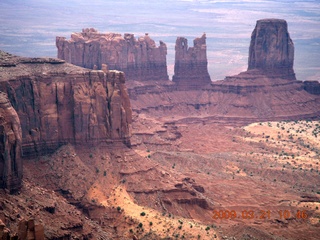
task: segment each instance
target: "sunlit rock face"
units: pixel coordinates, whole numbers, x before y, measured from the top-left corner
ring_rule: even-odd
[[[257,21],[255,28],[252,33],[251,37],[251,41],[249,51],[248,70],[257,69],[267,75],[277,77],[288,79],[296,79],[295,74],[293,69],[294,57],[294,45],[289,35],[286,21],[281,19],[262,19]]]
[[[72,33],[70,41],[63,37],[56,37],[56,44],[58,51],[58,58],[62,59],[70,63],[83,67],[93,69],[102,69],[102,64],[106,64],[109,69],[123,71],[126,75],[126,80],[147,81],[157,81],[168,80],[166,57],[167,53],[167,47],[165,43],[161,41],[158,47],[153,39],[146,33],[143,37],[135,38],[133,34],[125,34],[123,35],[115,33],[100,33],[96,30],[92,28],[88,28],[79,33]]]
[[[125,83],[125,76],[123,72],[112,70],[108,71],[84,69],[58,59],[44,58],[22,58],[1,52],[0,64],[2,68],[0,82],[0,91],[6,92],[10,101],[17,113],[21,121],[23,155],[31,155],[51,152],[60,146],[67,143],[78,144],[94,144],[102,142],[112,143],[120,142],[130,146],[131,126],[132,119],[130,102]]]

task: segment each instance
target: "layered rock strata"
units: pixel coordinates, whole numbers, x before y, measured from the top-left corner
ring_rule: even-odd
[[[164,118],[168,121],[173,122],[219,122],[230,124],[245,124],[254,122],[311,119],[320,119],[320,100],[319,95],[313,94],[305,90],[303,82],[281,79],[270,79],[263,75],[243,73],[233,77],[228,77],[227,80],[216,81],[206,88],[201,91],[195,90],[182,91],[173,89],[170,85],[163,85],[156,92],[157,88],[153,86],[130,86],[129,91],[133,111],[139,114],[145,114],[151,116]]]
[[[5,188],[11,193],[16,191],[20,189],[22,181],[22,174],[23,176],[22,167],[21,151],[22,133],[19,118],[16,111],[15,111],[5,93],[0,91],[0,188]]]
[[[182,37],[178,37],[176,41],[175,50],[175,60],[174,71],[173,82],[177,83],[179,87],[183,87],[188,89],[192,89],[202,87],[211,83],[211,80],[208,72],[207,65],[208,65],[206,51],[206,36],[204,33],[200,38],[196,38],[193,42],[194,46],[192,47],[188,47],[188,42],[186,38]]]
[[[118,71],[109,71],[105,72],[80,68],[57,59],[35,58],[20,58],[1,52],[1,59],[0,64],[2,68],[0,86],[0,90],[6,92],[21,121],[22,135],[22,146],[24,155],[51,151],[65,143],[84,144],[93,144],[103,141],[110,143],[122,142],[130,146],[131,124],[131,107],[125,84],[125,78],[123,73]]]
[[[100,33],[91,27],[90,29],[83,29],[81,33],[72,33],[70,41],[63,37],[56,37],[56,45],[58,49],[58,58],[62,59],[70,63],[87,68],[94,69],[101,69],[103,64],[107,65],[110,70],[119,70],[124,72],[128,80],[146,81],[151,80],[159,81],[164,80],[168,80],[167,67],[166,61],[167,49],[166,44],[160,40],[160,45],[157,47],[154,40],[151,39],[148,34],[140,38],[136,39],[133,34],[124,34],[124,35],[113,33]]]
[[[273,76],[288,79],[296,79],[295,74],[293,69],[294,55],[294,45],[289,35],[286,21],[281,19],[262,19],[257,21],[254,31],[252,32],[249,53],[248,70],[257,69],[269,76]]]

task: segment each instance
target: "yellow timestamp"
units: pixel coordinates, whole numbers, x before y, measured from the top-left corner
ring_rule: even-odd
[[[288,210],[280,210],[276,211],[264,210],[260,210],[256,211],[252,210],[246,210],[238,211],[238,212],[234,210],[215,210],[214,209],[212,218],[216,220],[219,219],[272,219],[276,218],[281,219],[288,219],[292,218],[303,219],[307,219],[308,217],[307,212],[304,210],[297,210],[296,212],[292,212]]]

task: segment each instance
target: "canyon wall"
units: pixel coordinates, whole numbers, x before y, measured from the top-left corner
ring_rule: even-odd
[[[252,33],[251,37],[251,41],[249,51],[248,70],[257,69],[261,71],[267,75],[272,76],[279,77],[287,79],[296,79],[295,74],[293,69],[294,55],[294,45],[289,35],[286,21],[281,19],[262,19],[257,21],[255,28]]]
[[[178,37],[176,41],[175,50],[175,61],[173,81],[180,87],[188,89],[200,88],[211,83],[211,80],[208,72],[207,65],[208,65],[206,51],[206,36],[204,33],[200,38],[196,38],[193,42],[194,46],[192,47],[188,47],[188,42],[186,38],[182,37]]]
[[[17,191],[21,187],[23,171],[22,170],[21,147],[22,137],[22,133],[19,118],[16,111],[12,106],[7,96],[4,92],[0,92],[0,188],[6,188],[10,193]]]
[[[95,144],[101,142],[113,143],[118,141],[130,146],[131,126],[131,107],[125,84],[125,78],[123,72],[111,71],[106,72],[86,69],[69,64],[57,59],[39,58],[20,58],[1,52],[1,59],[0,64],[2,68],[0,86],[0,90],[7,93],[9,99],[20,118],[22,133],[22,149],[25,156],[49,152],[66,143],[81,144]]]
[[[154,40],[151,39],[148,34],[140,38],[136,39],[133,34],[124,34],[124,35],[113,33],[100,33],[96,30],[91,28],[89,29],[84,29],[79,33],[72,33],[70,41],[63,37],[56,37],[56,44],[58,51],[58,58],[62,59],[70,63],[87,68],[94,69],[101,69],[103,64],[107,65],[109,69],[123,71],[126,75],[127,80],[145,81],[152,80],[157,81],[168,80],[167,67],[166,61],[167,49],[166,44],[160,40],[160,45],[157,47]]]

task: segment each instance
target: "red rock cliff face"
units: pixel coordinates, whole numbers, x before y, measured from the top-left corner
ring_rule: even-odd
[[[251,41],[249,51],[249,57],[248,70],[259,69],[267,75],[279,77],[287,79],[295,79],[295,75],[293,70],[294,54],[294,45],[289,35],[287,28],[287,23],[285,20],[277,19],[261,19],[263,20],[258,20],[255,28],[251,36]]]
[[[58,58],[65,60],[70,63],[87,68],[93,69],[96,68],[101,69],[103,64],[107,64],[109,69],[124,71],[127,79],[130,80],[144,81],[153,80],[157,81],[162,80],[168,80],[166,60],[167,50],[166,44],[160,41],[160,45],[158,48],[154,41],[147,34],[143,37],[136,39],[133,34],[125,34],[122,38],[122,34],[110,33],[100,33],[96,30],[91,28],[92,29],[83,29],[81,33],[73,33],[70,40],[67,40],[63,37],[56,37],[56,45],[58,49]]]
[[[4,92],[0,92],[0,188],[4,188],[9,190],[9,192],[14,192],[20,189],[22,181],[22,171],[21,148],[22,134],[19,118],[16,112],[12,106],[7,96]]]
[[[194,39],[194,47],[188,47],[188,42],[186,38],[180,37],[177,38],[175,48],[175,61],[173,81],[177,83],[181,87],[194,89],[211,83],[211,80],[207,68],[206,41],[206,35],[204,34],[199,38]]]
[[[123,142],[130,146],[131,124],[131,107],[125,84],[124,73],[112,70],[107,72],[84,69],[56,59],[32,58],[33,59],[20,58],[9,55],[2,54],[2,68],[0,86],[0,90],[7,92],[10,100],[17,112],[21,121],[23,154],[27,155],[54,150],[58,146],[66,143],[83,144],[89,144],[103,141],[108,142]]]

